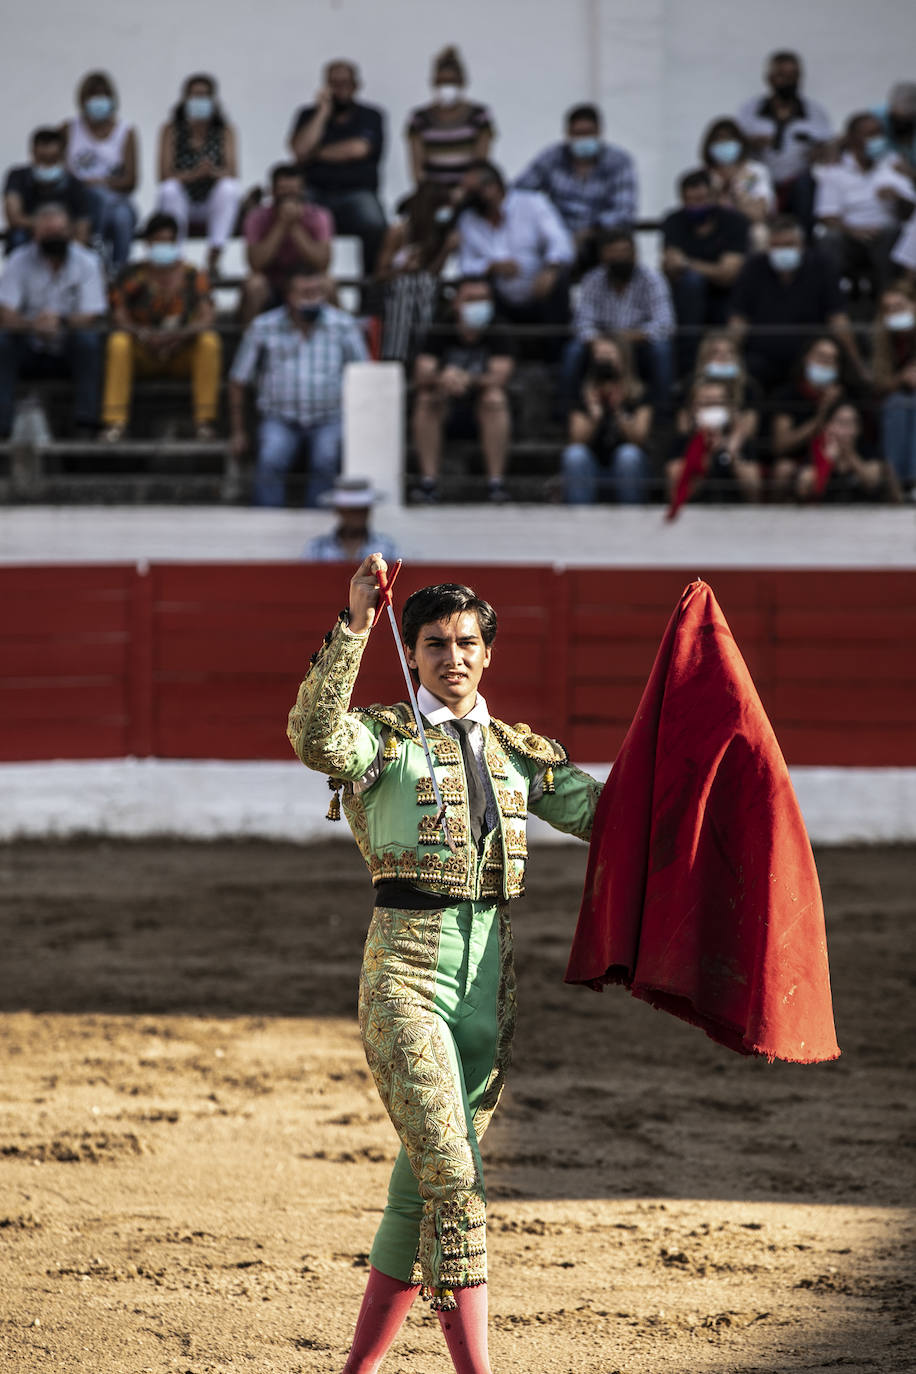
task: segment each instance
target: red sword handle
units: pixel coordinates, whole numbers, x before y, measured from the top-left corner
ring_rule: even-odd
[[[392,588],[402,567],[402,560],[398,559],[391,570],[387,572],[381,569],[377,570],[375,574],[379,589],[380,596],[373,622],[373,627],[377,624],[386,606],[392,606]]]

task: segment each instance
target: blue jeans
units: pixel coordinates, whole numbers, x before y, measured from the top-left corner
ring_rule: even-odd
[[[280,507],[285,505],[286,475],[304,441],[308,441],[310,453],[309,472],[306,490],[306,504],[313,507],[318,505],[320,496],[332,487],[339,470],[341,422],[339,417],[320,424],[305,426],[274,416],[264,415],[260,420],[257,465],[254,484],[254,501],[257,506]]]
[[[882,427],[883,455],[896,474],[903,487],[916,487],[916,392],[896,392],[887,398],[882,407]]]
[[[128,261],[133,237],[137,223],[137,214],[126,194],[113,191],[106,187],[88,186],[85,188],[90,204],[90,219],[93,237],[101,238],[107,247],[112,268],[119,269]]]
[[[98,424],[103,335],[92,331],[75,330],[64,333],[61,352],[51,353],[37,346],[33,335],[0,330],[0,438],[5,438],[11,432],[16,385],[20,375],[35,378],[72,377],[74,392],[74,418],[77,424],[92,428]]]
[[[614,449],[608,468],[599,463],[591,449],[584,444],[571,444],[563,451],[562,462],[566,499],[568,504],[593,504],[602,496],[611,495],[620,504],[641,504],[646,498],[648,490],[649,466],[646,454],[635,444],[625,443]]]

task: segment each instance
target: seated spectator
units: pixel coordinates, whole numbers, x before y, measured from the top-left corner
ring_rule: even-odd
[[[760,497],[761,474],[748,439],[742,432],[737,412],[733,409],[727,382],[702,380],[696,383],[690,395],[683,432],[675,440],[673,456],[665,468],[672,516],[686,500],[755,501]]]
[[[916,492],[916,307],[912,290],[899,285],[886,291],[882,296],[874,328],[872,356],[875,388],[882,402],[882,451],[904,493],[911,496]]]
[[[897,170],[916,181],[916,82],[903,81],[895,84],[890,90],[886,104],[872,111],[879,119],[888,142],[889,151],[896,159]]]
[[[601,231],[630,225],[636,220],[638,209],[638,182],[636,166],[630,153],[601,139],[601,116],[597,106],[586,104],[573,107],[566,116],[566,139],[548,147],[532,161],[515,183],[519,189],[541,192],[551,200],[575,242],[577,254],[577,270],[582,272],[595,264]]]
[[[753,224],[760,225],[775,211],[776,203],[771,177],[765,164],[751,157],[749,140],[737,121],[729,117],[722,117],[713,121],[706,130],[700,148],[700,156],[710,176],[713,194],[718,204],[740,212]]]
[[[174,108],[171,120],[161,127],[159,138],[159,181],[157,210],[172,216],[178,225],[179,239],[184,240],[190,226],[204,228],[208,244],[208,270],[211,280],[218,276],[220,259],[224,246],[235,230],[241,199],[241,190],[238,175],[236,136],[217,99],[217,86],[214,77],[196,73],[185,80],[179,102]]]
[[[896,493],[884,464],[879,460],[864,458],[860,451],[861,421],[858,410],[851,402],[841,399],[834,402],[827,412],[821,430],[815,435],[810,448],[810,461],[797,470],[795,492],[799,499],[829,503],[869,502],[885,499]]]
[[[576,393],[581,382],[590,346],[601,335],[612,334],[625,340],[635,356],[637,369],[642,380],[651,385],[654,408],[659,415],[668,411],[673,373],[671,336],[674,328],[674,313],[669,286],[663,274],[639,264],[634,234],[630,228],[622,227],[602,231],[600,239],[600,265],[583,277],[573,317],[573,338],[566,348],[563,361],[564,384],[570,398]]]
[[[97,328],[106,311],[104,275],[98,255],[73,239],[73,226],[65,206],[46,201],[36,208],[32,222],[33,240],[13,251],[0,274],[0,439],[7,439],[11,431],[17,378],[72,377],[74,389],[74,416],[77,432],[84,437],[94,437],[97,429],[102,335]]]
[[[737,112],[737,121],[749,138],[752,149],[767,166],[775,189],[779,210],[793,215],[808,233],[813,222],[814,181],[811,169],[814,162],[832,138],[831,122],[825,108],[801,94],[802,65],[797,53],[779,50],[770,56],[765,73],[769,93],[746,101]]]
[[[701,334],[707,327],[725,324],[732,285],[742,265],[749,246],[748,220],[743,214],[715,203],[711,177],[705,168],[683,174],[679,182],[682,207],[666,215],[663,224],[663,268],[670,282],[680,334],[678,340],[679,373],[683,375],[692,370]]]
[[[338,478],[331,489],[321,499],[321,504],[333,507],[336,517],[336,525],[333,530],[312,539],[303,551],[303,558],[310,561],[342,561],[359,564],[372,553],[380,553],[390,565],[400,556],[393,541],[387,536],[370,528],[370,516],[373,505],[381,498],[368,481],[360,478]]]
[[[504,479],[512,422],[506,390],[514,368],[513,348],[504,331],[494,321],[494,303],[490,283],[484,278],[465,278],[457,287],[447,326],[431,329],[419,347],[413,374],[417,392],[413,415],[413,434],[422,480],[414,498],[424,503],[437,501],[443,431],[456,438],[479,437],[489,483],[489,500],[499,503],[508,499]]]
[[[317,92],[315,104],[298,110],[288,142],[295,160],[303,167],[313,201],[331,211],[337,234],[358,236],[362,244],[364,276],[372,276],[386,226],[384,210],[378,198],[379,168],[384,142],[383,116],[377,108],[356,102],[355,97],[360,85],[358,68],[350,61],[333,61],[325,67],[325,85]]]
[[[646,449],[652,422],[652,408],[644,398],[642,388],[632,370],[626,345],[621,341],[609,338],[595,340],[589,367],[578,398],[569,415],[569,443],[562,456],[565,497],[568,504],[592,504],[607,496],[621,504],[638,504],[645,501],[649,491],[649,462]]]
[[[821,335],[808,344],[796,368],[792,381],[775,394],[772,401],[771,446],[774,463],[772,477],[774,496],[784,498],[796,492],[799,467],[809,462],[811,445],[816,435],[820,433],[834,405],[840,401],[849,399],[842,379],[840,352],[836,340],[828,335]]]
[[[67,212],[71,236],[76,242],[87,243],[91,225],[91,206],[88,191],[66,168],[64,158],[65,139],[62,131],[51,128],[38,128],[31,136],[31,164],[10,168],[4,186],[4,212],[8,228],[7,245],[8,252],[27,243],[32,239],[35,216],[40,206],[49,203],[64,207]]]
[[[130,198],[137,186],[138,144],[136,129],[118,117],[118,97],[112,78],[106,72],[94,71],[84,77],[77,91],[77,115],[63,127],[68,171],[89,190],[92,233],[104,245],[111,268],[117,272],[127,263],[138,217]]]
[[[430,326],[435,315],[441,271],[456,242],[454,230],[455,210],[449,189],[434,182],[424,182],[399,207],[399,219],[387,229],[377,264],[377,278],[385,286],[381,358],[408,362],[418,336]]]
[[[822,248],[829,256],[838,275],[856,280],[862,274],[869,276],[873,296],[879,294],[887,283],[890,270],[890,252],[899,234],[902,221],[912,213],[916,195],[916,189],[910,179],[896,170],[896,158],[888,152],[887,141],[877,117],[867,112],[852,115],[846,125],[843,155],[838,163],[820,169],[814,214],[827,231],[821,240]]]
[[[492,115],[488,106],[467,99],[467,73],[458,49],[449,45],[434,58],[432,73],[433,100],[430,104],[416,108],[410,113],[405,133],[408,149],[408,161],[416,186],[430,181],[451,188],[459,186],[472,161],[487,158],[496,132]]]
[[[460,268],[464,276],[489,278],[498,312],[514,324],[564,324],[569,318],[568,277],[574,254],[573,242],[556,210],[546,196],[537,192],[506,188],[501,172],[491,162],[475,162],[464,178],[464,208],[458,220]],[[557,348],[549,346],[544,352],[555,353]]]
[[[913,214],[904,226],[891,253],[891,261],[911,285],[916,285],[916,214]]]
[[[256,505],[278,507],[285,505],[285,477],[302,447],[308,441],[310,462],[305,504],[317,506],[323,493],[330,489],[339,470],[343,373],[347,362],[367,361],[368,355],[362,334],[353,316],[326,303],[330,281],[321,274],[296,272],[288,279],[285,305],[257,316],[245,331],[230,371],[229,395],[232,454],[239,459],[249,448],[245,417],[245,389],[256,385],[259,426],[254,495]]]
[[[833,269],[816,248],[806,247],[800,224],[790,216],[778,216],[771,225],[769,250],[749,256],[736,281],[731,301],[730,329],[737,341],[744,341],[747,368],[766,391],[786,384],[801,355],[815,334],[822,334],[827,327],[833,330],[858,375],[864,376],[864,368]]]
[[[127,267],[111,292],[112,326],[107,345],[106,373],[102,418],[107,442],[120,441],[128,425],[134,374],[147,378],[190,378],[197,439],[214,439],[221,377],[222,346],[220,336],[213,329],[214,314],[207,277],[182,259],[174,217],[155,213],[146,225],[147,260]]]
[[[733,337],[725,331],[711,331],[702,338],[697,357],[696,368],[691,384],[691,391],[703,381],[719,381],[727,388],[730,411],[735,418],[734,429],[739,445],[755,440],[758,433],[763,405],[763,393],[758,383],[747,373],[741,353]],[[689,412],[682,407],[677,416],[678,433],[686,433],[689,426]]]
[[[329,268],[334,224],[328,211],[308,201],[303,171],[297,164],[278,164],[271,171],[271,203],[253,208],[244,219],[244,230],[251,273],[244,283],[241,302],[241,321],[245,326],[261,311],[282,305],[289,276],[295,271],[324,274]]]

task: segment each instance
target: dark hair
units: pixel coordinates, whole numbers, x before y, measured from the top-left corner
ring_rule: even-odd
[[[802,234],[802,227],[800,221],[793,215],[787,213],[783,213],[775,216],[770,223],[770,234],[785,232],[793,232],[797,234]]]
[[[33,149],[39,146],[44,146],[54,143],[62,146],[64,142],[64,134],[60,129],[49,126],[36,128],[32,133],[30,142]]]
[[[587,120],[595,124],[600,131],[602,124],[601,113],[596,105],[588,103],[583,103],[570,108],[565,116],[565,125],[567,129],[575,122]]]
[[[412,650],[416,647],[418,636],[423,626],[437,621],[450,619],[454,616],[466,612],[472,612],[476,614],[483,642],[488,649],[495,639],[497,628],[497,615],[492,606],[466,585],[447,583],[428,586],[412,594],[404,605],[401,616],[402,634],[406,646]]]
[[[304,183],[305,175],[302,166],[296,163],[277,163],[270,169],[270,183],[272,191],[275,189],[277,181],[282,178],[295,178]]]
[[[711,188],[710,174],[706,168],[699,168],[690,170],[682,174],[678,181],[678,188],[681,195],[687,190],[704,185],[707,189]]]
[[[162,212],[157,212],[150,216],[143,231],[143,238],[148,241],[155,235],[165,230],[170,231],[177,240],[178,234],[178,222],[172,215]]]
[[[110,96],[117,106],[118,101],[117,92],[112,79],[106,72],[98,70],[87,73],[81,81],[77,91],[77,103],[80,107],[89,96],[100,94]]]
[[[324,271],[302,267],[297,267],[287,274],[283,283],[283,296],[285,300],[288,297],[293,283],[299,280],[307,280],[311,281],[317,278],[325,279],[327,275]]]
[[[861,125],[868,120],[877,120],[877,117],[867,110],[861,110],[850,115],[846,122],[844,130],[844,143],[848,146],[850,140],[856,136]]]
[[[434,82],[444,72],[454,72],[458,78],[457,84],[463,86],[467,84],[467,73],[459,49],[454,45],[448,45],[437,53],[433,60],[433,78]]]
[[[222,108],[217,98],[218,86],[216,79],[207,73],[197,72],[187,77],[182,84],[181,91],[181,100],[173,107],[172,120],[175,125],[186,123],[185,106],[190,87],[195,84],[205,84],[209,87],[213,102],[213,111],[209,123],[215,127],[223,127],[226,122]]]
[[[426,266],[436,262],[442,254],[445,241],[454,228],[454,215],[444,222],[437,221],[436,213],[442,206],[451,206],[451,188],[429,181],[422,181],[411,193],[400,200],[396,207],[397,214],[408,221],[408,242],[421,248],[421,265]]]
[[[860,411],[850,396],[844,394],[831,403],[825,412],[824,419],[825,424],[832,420],[840,409],[847,408],[853,410],[859,426],[860,432],[862,427],[862,416]]]
[[[767,65],[769,66],[779,62],[793,62],[801,71],[802,63],[800,56],[795,52],[791,50],[776,50],[770,54]]]
[[[475,172],[486,178],[496,181],[501,190],[505,190],[505,179],[500,169],[495,163],[483,158],[472,159],[466,168],[467,173]]]
[[[729,137],[736,139],[740,142],[742,150],[741,157],[746,158],[750,149],[745,133],[735,119],[729,116],[723,116],[713,120],[707,127],[701,143],[700,155],[707,167],[711,165],[710,145],[717,140],[717,131],[727,128],[729,132]]]
[[[620,224],[600,231],[598,238],[598,247],[599,251],[605,247],[621,242],[625,242],[635,247],[635,235],[632,226],[625,224]]]

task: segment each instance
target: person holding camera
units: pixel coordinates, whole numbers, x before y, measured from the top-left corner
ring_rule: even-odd
[[[569,415],[569,443],[561,456],[565,497],[568,504],[591,504],[609,498],[621,504],[638,504],[646,500],[649,488],[649,465],[646,446],[653,419],[652,407],[645,400],[642,388],[631,367],[628,347],[624,341],[608,337],[599,337],[592,342],[591,361],[577,400]]]
[[[729,386],[725,381],[701,380],[694,385],[684,420],[684,430],[676,442],[674,454],[667,464],[666,471],[671,517],[686,500],[738,501],[757,501],[761,487],[761,469],[753,456],[746,429],[734,407]]]

